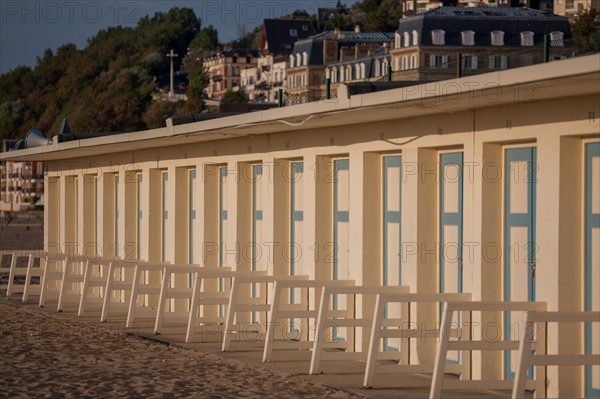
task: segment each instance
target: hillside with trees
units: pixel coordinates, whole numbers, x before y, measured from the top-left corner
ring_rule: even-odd
[[[68,117],[72,132],[125,132],[155,127],[164,123],[164,119],[174,113],[199,112],[203,107],[201,96],[203,82],[206,78],[197,60],[216,48],[218,41],[217,31],[211,26],[204,28],[192,9],[175,8],[165,12],[142,18],[134,28],[116,27],[103,30],[89,40],[86,47],[80,51],[74,44],[65,44],[53,52],[49,49],[38,59],[34,68],[19,67],[0,77],[0,139],[20,138],[33,126],[50,136],[57,130],[62,119]],[[169,74],[169,61],[165,55],[172,49],[181,56],[175,59],[177,71],[183,62],[189,68],[191,83],[189,93],[191,100],[186,103],[176,104],[152,103],[152,95],[156,88],[154,76]]]

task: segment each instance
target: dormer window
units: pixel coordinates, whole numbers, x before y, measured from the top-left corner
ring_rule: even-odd
[[[296,56],[296,66],[301,66],[302,64],[302,58],[300,53],[297,53]]]
[[[290,54],[290,60],[289,58],[290,64],[290,68],[294,68],[295,64],[295,58],[293,54]]]
[[[302,30],[306,32],[307,30],[308,32],[308,25],[302,25]]]
[[[397,49],[401,48],[401,37],[399,33],[397,32],[396,31],[394,38],[394,48]]]
[[[534,44],[534,32],[528,31],[523,31],[525,32],[521,32],[520,37],[521,35],[521,46],[533,46]]]
[[[308,65],[308,54],[305,52],[304,51],[302,55],[303,59],[303,65]]]
[[[496,30],[491,32],[491,42],[492,46],[503,46],[504,44],[504,33],[505,32]]]
[[[474,37],[475,39],[475,32],[471,30],[466,30],[461,32],[461,38],[463,47],[464,46],[474,46],[475,44]]]
[[[290,37],[297,37],[298,35],[297,30],[295,29],[290,29],[289,31]]]
[[[413,46],[417,46],[419,41],[419,35],[417,31],[415,30],[413,30],[412,33]]]
[[[409,47],[410,45],[410,36],[408,32],[404,32],[403,37],[404,35],[404,47]]]
[[[432,44],[435,45],[445,45],[445,32],[444,30],[436,29],[431,32],[432,34]]]
[[[564,33],[560,31],[554,31],[550,33],[551,46],[560,47],[564,46],[563,37],[564,37]]]

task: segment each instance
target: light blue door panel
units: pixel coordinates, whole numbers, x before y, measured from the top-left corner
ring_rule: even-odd
[[[600,175],[600,142],[586,144],[585,152],[585,256],[584,279],[584,311],[600,311],[600,305]],[[600,397],[600,366],[585,366],[585,387],[586,397]],[[600,353],[600,326],[596,323],[585,323],[585,352],[589,354]]]
[[[504,245],[504,301],[535,301],[536,245],[535,225],[536,211],[536,188],[537,174],[536,147],[505,149],[504,182],[504,214],[505,218]],[[507,313],[505,317],[505,327],[504,331],[505,339],[514,339],[521,331],[524,321],[524,315],[519,312],[513,314]],[[513,379],[516,367],[517,356],[511,356],[511,351],[505,351],[504,357],[505,363],[505,378]],[[529,368],[529,378],[533,377],[533,368]]]

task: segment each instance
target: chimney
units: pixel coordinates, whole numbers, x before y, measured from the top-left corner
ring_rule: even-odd
[[[354,28],[354,32],[356,33],[360,33],[361,31],[360,25],[356,24]]]
[[[338,43],[336,39],[323,39],[323,63],[326,64],[337,61],[338,57]]]

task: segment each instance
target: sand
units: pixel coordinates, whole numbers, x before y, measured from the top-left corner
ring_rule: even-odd
[[[111,398],[118,397],[163,398],[178,397],[217,398],[351,398],[355,396],[301,379],[212,354],[163,345],[155,342],[126,335],[110,326],[103,328],[82,322],[69,320],[59,316],[40,312],[0,301],[0,397],[78,398],[91,397]]]

